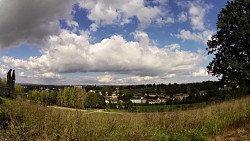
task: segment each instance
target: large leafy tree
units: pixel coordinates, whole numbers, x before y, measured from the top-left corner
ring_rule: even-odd
[[[215,56],[212,60],[207,67],[209,72],[213,75],[218,77],[221,81],[234,87],[247,81],[249,81],[250,75],[250,0],[236,0],[227,2],[226,8],[225,6],[218,15],[217,28],[217,33],[207,42],[208,48],[208,54],[212,54]]]
[[[97,93],[88,93],[84,104],[86,108],[104,108],[105,106],[105,101],[104,97],[100,95]]]

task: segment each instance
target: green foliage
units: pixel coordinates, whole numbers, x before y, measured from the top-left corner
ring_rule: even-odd
[[[43,91],[35,90],[29,92],[29,99],[33,100],[40,103],[44,105],[56,105],[68,107],[77,108],[84,108],[84,102],[86,98],[86,92],[85,90],[81,88],[70,87],[66,87],[63,89],[58,90],[60,91],[55,91],[41,90]]]
[[[96,93],[88,93],[86,99],[85,104],[84,104],[86,108],[104,108],[105,106],[105,101],[104,97]]]
[[[20,85],[16,84],[14,87],[15,91],[15,93],[24,93],[24,87]]]
[[[9,100],[5,99],[4,100],[1,96],[0,98],[0,128],[2,129],[6,129],[8,128],[9,118],[8,105],[10,104]]]
[[[249,82],[250,76],[250,43],[249,41],[250,37],[250,0],[236,0],[234,1],[229,1],[226,6],[227,7],[222,9],[218,16],[217,26],[217,30],[218,30],[216,34],[212,36],[211,40],[208,41],[207,46],[208,54],[214,54],[215,58],[209,64],[207,67],[209,72],[214,75],[220,78],[221,76],[221,81],[230,85],[235,88],[238,84]]]
[[[131,101],[130,101],[128,105],[128,111],[131,112],[136,112],[137,110],[137,109]]]
[[[40,96],[40,91],[36,90],[35,90],[31,92],[30,91],[28,98],[37,102],[40,102],[41,97]]]
[[[55,91],[51,91],[53,92],[50,92],[47,98],[46,102],[50,105],[56,104],[57,102],[57,97],[58,93]]]
[[[75,91],[76,91],[75,102],[75,107],[80,109],[83,108],[84,108],[84,103],[86,99],[87,93],[85,90],[85,89],[80,88],[76,88]]]
[[[75,88],[70,88],[69,92],[68,101],[69,101],[68,104],[69,107],[75,107],[75,101],[76,97]]]
[[[65,87],[62,92],[62,102],[61,102],[63,107],[64,106],[66,106],[64,107],[69,106],[69,102],[70,90],[72,88],[68,87]]]
[[[7,82],[5,78],[0,78],[0,86],[5,86]]]

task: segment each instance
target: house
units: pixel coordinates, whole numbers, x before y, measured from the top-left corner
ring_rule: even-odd
[[[105,98],[105,103],[108,103],[106,104],[111,103],[118,103],[119,99],[118,101],[118,96],[114,94],[113,94],[110,96],[106,95]]]
[[[118,101],[118,97],[116,97],[106,96],[105,99],[105,103],[109,104],[110,103],[115,103],[113,104],[118,103],[119,99]]]
[[[183,101],[183,99],[187,99],[185,98],[189,97],[189,94],[183,93],[179,93],[174,95],[174,100]]]
[[[84,88],[80,85],[76,85],[73,87],[78,88]]]
[[[141,102],[142,104],[141,99],[130,99],[131,102],[135,104],[141,104]]]
[[[91,90],[88,92],[93,93],[97,92],[95,91],[97,90]]]
[[[160,104],[160,98],[155,99],[153,98],[149,99],[147,99],[147,103],[151,105],[156,104]]]
[[[166,104],[168,100],[167,98],[160,97],[159,100],[160,103],[162,104]]]
[[[200,91],[199,94],[201,96],[203,96],[207,94],[207,91]]]
[[[139,100],[139,98],[130,99],[131,102],[135,104],[146,104],[147,100],[148,99],[144,99],[142,96]]]
[[[136,93],[135,95],[134,93],[134,98],[138,98],[138,99],[145,96],[143,95],[145,94],[140,93]]]
[[[150,97],[158,97],[158,95],[156,94],[151,94],[153,93],[147,95]]]

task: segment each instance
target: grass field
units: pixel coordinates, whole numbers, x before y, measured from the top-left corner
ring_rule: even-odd
[[[103,111],[93,112],[89,112],[77,110],[67,110],[41,106],[37,104],[25,101],[16,100],[14,101],[4,100],[0,107],[0,119],[2,128],[6,128],[6,133],[15,140],[69,140],[93,141],[104,140],[120,140],[125,141],[136,140],[181,140],[209,140],[213,136],[219,134],[224,130],[250,117],[250,97],[234,100],[208,106],[203,108],[182,111],[181,109],[173,112],[159,112],[149,113],[107,112]]]
[[[137,112],[160,112],[167,111],[178,110],[176,109],[181,108],[177,105],[147,105],[143,106],[135,106],[137,110]]]
[[[203,103],[186,104],[172,105],[145,105],[135,106],[136,108],[136,112],[165,112],[170,111],[183,110],[194,109],[198,108],[202,108],[206,106],[207,106],[206,102],[201,102]]]

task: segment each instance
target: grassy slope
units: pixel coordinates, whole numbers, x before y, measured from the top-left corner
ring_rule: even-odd
[[[248,117],[248,118],[244,120],[240,120],[240,121],[234,123],[230,126],[223,128],[225,130],[223,130],[217,134],[209,138],[210,141],[242,141],[249,141],[250,139],[250,117]]]
[[[249,97],[237,100],[233,100],[199,109],[195,109],[191,110],[159,113],[119,113],[117,114],[105,112],[93,112],[90,114],[84,114],[86,112],[70,110],[63,110],[44,107],[39,105],[23,101],[14,101],[12,105],[8,104],[9,105],[1,104],[1,110],[5,112],[9,116],[8,125],[8,133],[18,140],[24,139],[25,140],[80,140],[137,140],[206,140],[213,135],[220,133],[235,123],[250,116],[250,97]]]

